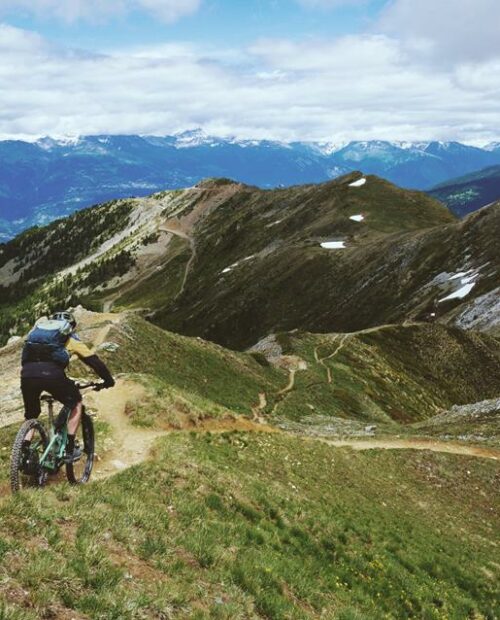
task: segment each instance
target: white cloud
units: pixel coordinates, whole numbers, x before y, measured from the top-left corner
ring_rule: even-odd
[[[425,139],[498,140],[498,94],[500,87],[500,65],[495,61],[463,63],[430,71],[427,65],[415,60],[407,45],[390,36],[372,35],[343,37],[335,41],[317,41],[261,40],[249,48],[221,51],[184,44],[172,44],[131,51],[125,50],[111,54],[95,54],[55,48],[38,35],[8,26],[0,26],[0,136],[120,133],[162,134],[197,126],[211,133],[282,139]]]
[[[479,61],[500,55],[500,3],[496,0],[417,0],[392,0],[383,12],[377,25],[377,29],[381,30],[415,46],[419,46],[430,54],[433,62],[440,59],[448,62]]]
[[[196,12],[201,4],[202,0],[0,0],[0,11],[5,13],[12,10],[22,11],[44,17],[53,17],[68,22],[74,22],[79,20],[94,21],[99,21],[118,14],[123,14],[135,10],[141,9],[151,13],[166,22],[172,22]]]

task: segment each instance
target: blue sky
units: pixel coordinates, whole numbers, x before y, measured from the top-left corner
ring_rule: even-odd
[[[363,31],[370,27],[387,0],[382,0],[332,6],[308,6],[292,0],[205,0],[196,12],[172,23],[167,23],[158,19],[155,14],[140,7],[129,12],[117,13],[111,18],[99,17],[93,20],[64,20],[51,13],[37,13],[26,9],[6,8],[3,17],[11,24],[20,28],[37,31],[52,40],[65,45],[107,49],[118,47],[175,41],[194,41],[222,45],[248,43],[260,37],[288,37],[297,38],[338,36]]]
[[[103,133],[133,133],[163,135],[195,127],[217,135],[288,140],[342,141],[356,139],[429,140],[458,140],[480,144],[500,139],[500,38],[498,34],[500,7],[498,0],[141,0],[0,0],[0,138],[34,139],[43,135],[60,136]]]

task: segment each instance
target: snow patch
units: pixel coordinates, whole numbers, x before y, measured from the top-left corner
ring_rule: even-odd
[[[362,222],[365,218],[362,214],[357,214],[359,215],[354,215],[350,216],[350,220],[358,222]]]
[[[343,241],[328,241],[330,242],[325,242],[321,243],[321,247],[325,249],[345,249],[345,242]]]
[[[461,299],[467,296],[475,286],[475,281],[464,285],[459,289],[455,291],[449,295],[439,300],[439,303],[449,300],[454,299]]]
[[[461,284],[463,285],[472,282],[476,279],[478,274],[473,274],[473,275],[462,278],[461,279]]]
[[[221,273],[227,273],[231,271],[240,265],[240,263],[248,261],[254,258],[255,258],[255,254],[252,254],[237,261],[224,269],[223,269]]]
[[[466,272],[459,272],[453,275],[448,278],[450,282],[451,281],[457,279],[462,278],[465,276],[466,276],[472,272],[474,270],[470,270]]]
[[[284,220],[280,219],[266,225],[266,228],[269,228],[274,226],[282,222]]]
[[[367,180],[366,178],[362,178],[349,184],[349,187],[359,187],[364,186]]]

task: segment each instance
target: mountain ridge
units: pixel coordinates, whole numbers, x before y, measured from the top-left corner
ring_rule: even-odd
[[[435,187],[428,193],[448,206],[453,212],[462,217],[482,207],[492,203],[500,199],[500,165],[487,167],[476,172],[447,181]]]
[[[287,142],[267,140],[242,140],[209,136],[197,129],[170,136],[100,135],[60,139],[46,137],[32,143],[20,141],[0,141],[0,239],[8,239],[27,227],[44,224],[81,208],[119,197],[142,196],[168,188],[175,189],[195,184],[205,177],[229,177],[241,182],[265,188],[323,182],[354,170],[363,169],[365,173],[378,175],[407,188],[426,189],[448,179],[500,163],[500,149],[495,144],[483,149],[451,142],[352,141],[345,143],[323,142]]]
[[[125,308],[144,312],[158,325],[183,334],[200,336],[232,348],[247,348],[269,333],[297,328],[315,332],[348,332],[380,325],[436,316],[440,321],[488,331],[497,329],[496,296],[499,269],[496,242],[500,221],[500,204],[479,211],[459,222],[441,204],[424,194],[401,189],[379,178],[354,173],[324,184],[265,190],[221,179],[205,181],[189,189],[162,192],[143,199],[113,201],[25,233],[0,248],[0,276],[3,300],[2,337],[32,320],[32,314],[58,304],[82,303],[94,309]],[[75,230],[81,231],[76,242],[68,242]]]

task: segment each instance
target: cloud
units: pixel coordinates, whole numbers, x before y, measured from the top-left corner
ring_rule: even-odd
[[[500,63],[495,60],[460,63],[450,67],[442,66],[432,71],[415,57],[404,42],[387,35],[360,35],[318,41],[261,40],[250,46],[224,50],[177,43],[105,54],[95,54],[56,47],[36,34],[8,26],[0,26],[0,91],[3,97],[0,112],[0,136],[27,136],[113,133],[166,134],[191,127],[201,127],[215,134],[278,139],[383,139],[422,140],[427,139],[498,140],[498,93],[500,89]]]
[[[6,13],[13,10],[21,11],[43,17],[52,17],[68,22],[73,22],[82,20],[95,22],[108,19],[113,16],[127,13],[136,10],[144,10],[169,23],[194,13],[199,9],[202,0],[0,0],[0,12]]]
[[[499,34],[500,14],[500,3],[496,0],[417,0],[392,0],[382,13],[377,25],[377,29],[409,43],[415,51],[420,47],[420,51],[429,55],[433,62],[441,60],[450,63],[469,61],[480,61],[500,56],[500,38]]]

